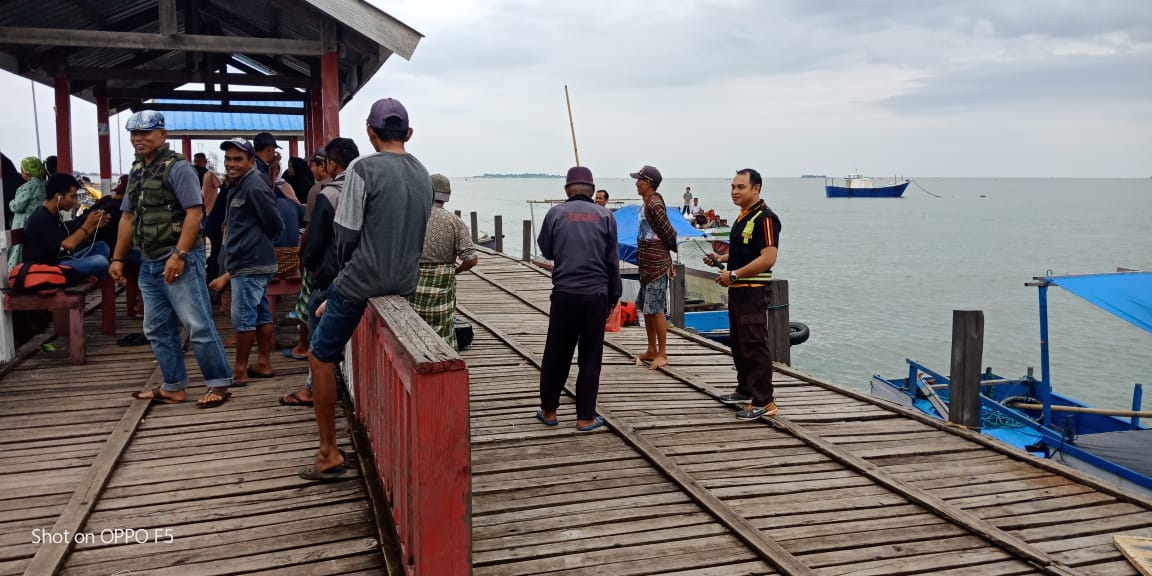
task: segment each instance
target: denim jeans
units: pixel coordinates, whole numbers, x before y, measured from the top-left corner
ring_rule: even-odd
[[[194,248],[186,259],[183,273],[170,285],[165,283],[163,273],[167,258],[142,261],[139,277],[139,287],[144,303],[144,332],[150,343],[164,378],[163,389],[170,392],[182,390],[189,386],[180,331],[181,323],[188,332],[191,345],[207,387],[230,387],[233,377],[228,359],[212,318],[212,311],[205,276],[205,253],[203,248]]]
[[[367,301],[354,302],[344,298],[334,286],[330,286],[326,292],[327,297],[325,311],[310,336],[311,355],[321,362],[334,363],[341,360],[345,347],[351,339],[366,309]]]
[[[233,276],[230,281],[232,296],[231,320],[236,332],[250,332],[265,324],[271,324],[273,320],[267,295],[268,286],[273,274],[247,275]]]
[[[76,274],[81,277],[96,276],[102,280],[107,273],[109,266],[110,247],[105,243],[99,241],[75,251],[69,256],[61,259],[59,264],[71,267]]]
[[[316,312],[321,303],[325,302],[327,289],[314,288],[309,296],[307,308],[307,324],[309,334],[315,334],[320,319],[316,317]],[[305,382],[305,389],[311,391],[313,387],[311,369],[309,369]],[[311,341],[308,345],[311,346]]]

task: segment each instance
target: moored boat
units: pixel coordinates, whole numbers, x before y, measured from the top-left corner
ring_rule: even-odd
[[[900,198],[911,181],[907,179],[895,179],[892,184],[876,184],[872,178],[857,174],[851,174],[840,183],[835,179],[825,179],[826,195],[829,198]]]
[[[1147,331],[1152,333],[1152,272],[1039,277],[1028,285],[1039,288],[1041,359],[1041,378],[1034,378],[1031,369],[1021,378],[1005,378],[988,371],[981,375],[981,432],[1037,456],[1056,460],[1126,488],[1152,496],[1152,430],[1140,424],[1140,418],[1152,417],[1152,412],[1142,412],[1142,387],[1135,383],[1131,410],[1098,409],[1053,391],[1049,375],[1047,287],[1061,287]],[[908,359],[908,372],[905,378],[888,378],[874,375],[871,384],[872,394],[921,411],[936,418],[948,420],[950,378]]]

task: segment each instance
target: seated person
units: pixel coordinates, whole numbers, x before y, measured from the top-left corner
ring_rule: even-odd
[[[122,211],[122,205],[126,191],[128,175],[120,175],[118,182],[112,189],[112,195],[106,195],[99,199],[87,210],[80,213],[79,218],[81,221],[94,211],[102,211],[110,218],[110,222],[115,223],[120,222]],[[108,245],[112,253],[114,253],[118,238],[118,228],[115,224],[110,226],[101,226],[95,235],[95,239]],[[126,259],[127,266],[133,271],[138,270],[142,259],[139,249],[134,247],[129,253]]]
[[[108,245],[93,238],[99,228],[109,225],[110,218],[104,211],[92,211],[84,218],[65,223],[61,218],[61,213],[74,209],[77,203],[77,193],[80,183],[70,174],[56,173],[49,176],[46,183],[46,200],[32,212],[25,224],[23,246],[23,262],[70,266],[78,278],[95,277],[102,279],[108,271],[110,250]]]

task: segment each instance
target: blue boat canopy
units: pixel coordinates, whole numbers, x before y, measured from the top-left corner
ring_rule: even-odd
[[[628,205],[615,210],[614,214],[616,219],[620,260],[633,264],[637,264],[637,240],[639,221],[639,211],[641,207],[637,205]],[[683,217],[678,208],[666,207],[669,219],[679,238],[686,237],[706,237],[704,233],[694,227]]]
[[[1152,272],[1124,272],[1120,273],[1059,277],[1048,277],[1044,279],[1100,307],[1152,334]]]

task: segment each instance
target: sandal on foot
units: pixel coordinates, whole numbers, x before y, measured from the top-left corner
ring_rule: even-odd
[[[276,372],[263,373],[257,372],[251,367],[248,367],[246,374],[250,378],[264,379],[276,377]]]
[[[283,357],[294,360],[303,361],[309,360],[308,359],[307,355],[297,355],[292,353],[293,348],[285,348],[283,351]]]
[[[558,419],[547,419],[544,415],[544,411],[540,408],[536,414],[535,418],[544,424],[544,425],[552,427],[558,425]]]
[[[149,390],[136,392],[132,393],[132,397],[138,399],[143,399],[148,400],[152,403],[175,404],[183,401],[163,396],[163,391],[161,387],[157,386]]]
[[[342,463],[324,470],[319,470],[314,465],[310,465],[300,471],[298,475],[303,479],[318,482],[326,482],[347,479],[344,475],[348,472],[349,459],[343,450],[338,450],[343,459]]]
[[[599,416],[596,416],[593,421],[593,422],[584,426],[578,426],[577,430],[581,432],[587,432],[592,431],[601,427],[605,425],[605,421],[603,417]]]
[[[212,408],[221,405],[230,398],[232,394],[228,388],[224,387],[218,388],[214,387],[208,389],[204,397],[197,404],[197,408]],[[215,400],[203,400],[210,396],[214,396],[218,398]]]
[[[314,407],[314,402],[312,401],[304,400],[297,395],[299,394],[294,392],[280,398],[279,401],[280,405],[292,407]]]
[[[147,345],[150,343],[143,333],[132,333],[134,334],[129,334],[117,339],[117,344],[123,347],[140,346]]]

